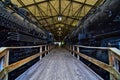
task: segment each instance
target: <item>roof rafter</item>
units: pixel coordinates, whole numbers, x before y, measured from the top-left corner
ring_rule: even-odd
[[[36,5],[48,2],[48,0],[44,0],[46,1],[42,1],[30,4],[22,6],[22,8],[30,7]],[[52,1],[54,0],[49,0]]]
[[[81,5],[79,9],[78,7],[78,10],[73,14],[77,16],[80,14],[81,15],[82,10],[87,0],[85,0],[83,4],[82,3],[82,7]],[[70,24],[72,25],[75,20],[73,20]]]
[[[36,5],[35,5],[40,13],[40,14],[44,16],[45,15],[46,16],[47,15],[38,5],[38,3],[37,5],[35,0],[33,0]],[[48,24],[48,21],[45,19],[44,19],[47,24]]]
[[[57,17],[59,16],[57,15],[53,16],[50,16],[45,18],[39,19],[39,21],[52,18]],[[68,16],[62,15],[62,17],[65,17],[71,19],[78,20],[79,22],[79,19],[75,18],[74,17],[76,16],[70,17],[72,16]],[[39,17],[43,17],[41,16],[36,16]],[[82,17],[84,16],[79,16]]]
[[[59,22],[51,24],[48,25],[43,26],[45,27],[48,27],[54,25],[59,24]]]
[[[40,23],[39,21],[34,15],[28,8],[26,8],[30,13],[34,19],[38,21],[39,23],[39,24],[44,25]],[[16,0],[23,6],[25,6],[25,4],[20,0]],[[45,29],[43,27],[40,28]]]
[[[66,25],[70,27],[74,27],[72,28],[76,27],[69,24],[61,22],[56,22],[58,23],[48,24],[50,25],[46,25],[43,27],[48,27],[58,24],[62,24]]]
[[[75,1],[73,0],[66,0],[69,1],[80,4],[84,4],[84,2]],[[93,7],[95,5],[92,5],[85,3],[85,6]]]

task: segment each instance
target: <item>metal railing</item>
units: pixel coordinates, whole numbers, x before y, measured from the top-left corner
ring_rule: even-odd
[[[29,62],[33,60],[38,57],[40,57],[40,61],[42,59],[42,55],[45,54],[46,56],[48,52],[49,53],[50,50],[54,48],[54,46],[50,45],[40,45],[38,46],[30,46],[16,47],[1,47],[0,50],[0,60],[4,61],[3,62],[2,61],[3,65],[0,65],[0,66],[2,69],[0,72],[0,80],[8,80],[8,73],[16,69]],[[22,49],[23,48],[39,48],[39,52],[34,54],[34,55],[28,57],[16,62],[9,65],[9,54],[10,56],[9,52],[10,50],[17,49]],[[45,46],[44,50],[45,49],[44,51],[42,50],[43,46]]]
[[[77,55],[78,60],[80,56],[81,57],[98,66],[106,71],[108,71],[110,74],[110,80],[120,80],[120,74],[119,69],[116,69],[120,66],[118,62],[117,66],[115,63],[117,61],[115,60],[120,61],[120,50],[116,48],[108,47],[95,47],[87,46],[73,45],[69,45],[71,46],[67,46],[67,49],[71,52],[73,53],[73,57],[76,53]],[[90,49],[101,50],[107,50],[108,52],[109,64],[107,64],[103,62],[91,57],[80,52],[80,48]],[[75,46],[77,48],[75,51]]]

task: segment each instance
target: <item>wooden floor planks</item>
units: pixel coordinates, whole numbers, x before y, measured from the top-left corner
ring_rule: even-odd
[[[80,61],[78,60],[70,54],[67,50],[59,48],[60,49],[55,49],[53,50],[45,57],[40,61],[38,62],[34,65],[22,75],[17,78],[16,80],[102,80],[98,75],[94,74],[95,73]]]

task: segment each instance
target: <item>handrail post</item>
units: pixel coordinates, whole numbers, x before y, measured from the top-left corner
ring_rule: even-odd
[[[49,45],[49,49],[51,49],[51,45]]]
[[[40,51],[39,51],[41,54],[42,50],[42,46],[40,46]],[[42,55],[40,55],[40,60],[42,60]]]
[[[73,49],[71,50],[75,51],[75,46],[73,44]],[[73,51],[73,56],[75,56],[75,53]]]
[[[47,45],[45,45],[45,52],[47,49]],[[46,57],[47,53],[47,51],[45,54]]]
[[[71,44],[69,48],[71,51],[72,48]],[[70,50],[69,52],[72,53]]]
[[[6,50],[5,53],[6,55],[4,57],[4,68],[8,66],[9,64],[9,50]],[[8,73],[7,73],[4,78],[3,80],[8,80]]]
[[[80,56],[78,54],[77,57],[78,61],[80,58]],[[77,45],[77,52],[79,52],[79,47]]]
[[[109,55],[109,66],[110,64],[113,68],[114,66],[114,57],[112,56],[112,52],[110,51],[108,51]],[[111,73],[110,74],[110,80],[116,80]]]
[[[48,50],[50,50],[49,45],[48,46]],[[49,53],[51,51],[48,51],[48,55]]]
[[[48,45],[46,46],[46,50],[49,50],[48,49]],[[48,53],[48,51],[47,51],[46,56]]]
[[[73,50],[73,45],[71,45],[71,50]],[[73,52],[71,51],[72,56],[73,54]]]

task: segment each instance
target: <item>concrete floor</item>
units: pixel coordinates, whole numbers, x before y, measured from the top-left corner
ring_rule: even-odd
[[[17,80],[103,80],[97,75],[90,69],[80,61],[78,60],[70,54],[67,50],[59,48],[53,50],[46,56],[40,61],[38,62],[29,69],[23,74],[16,79]]]

